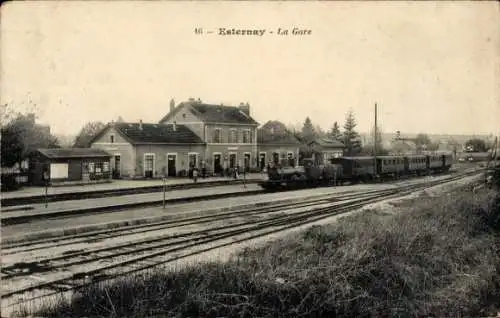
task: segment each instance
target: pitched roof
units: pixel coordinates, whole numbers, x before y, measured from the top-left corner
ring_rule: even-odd
[[[344,148],[344,144],[341,142],[337,140],[326,138],[316,138],[316,139],[311,141],[308,143],[309,145],[314,143],[322,147],[329,147]]]
[[[101,149],[89,148],[42,148],[36,150],[46,157],[54,159],[57,158],[87,158],[112,157],[109,153]]]
[[[243,105],[243,109],[235,106],[226,106],[202,103],[201,101],[188,101],[184,102],[181,102],[175,109],[164,116],[160,121],[160,123],[165,121],[173,114],[185,107],[190,107],[192,112],[202,121],[208,123],[218,123],[237,124],[258,125],[258,123],[249,115],[242,110],[245,109],[249,110],[249,105]]]
[[[252,117],[248,115],[244,112],[238,107],[232,106],[224,106],[220,105],[206,104],[197,102],[188,104],[195,110],[197,115],[205,122],[218,123],[233,123],[238,124],[259,125]]]
[[[115,123],[114,128],[122,134],[132,143],[160,143],[183,144],[203,144],[201,138],[192,131],[185,125],[176,124],[175,131],[174,130],[173,124],[160,124],[142,123],[142,130],[139,123]]]
[[[261,127],[258,131],[257,136],[257,142],[264,144],[284,144],[301,145],[301,143],[291,132],[287,130],[285,125],[278,121],[269,121]]]

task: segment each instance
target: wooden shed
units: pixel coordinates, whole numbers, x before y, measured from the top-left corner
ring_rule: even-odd
[[[38,149],[29,156],[30,183],[34,185],[44,185],[47,179],[50,185],[63,184],[78,184],[108,182],[111,180],[110,161],[111,155],[105,151],[100,149],[86,148],[54,148],[52,149]]]

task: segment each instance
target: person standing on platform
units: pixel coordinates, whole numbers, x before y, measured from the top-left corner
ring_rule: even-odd
[[[205,179],[206,175],[206,163],[203,159],[202,164],[201,170],[202,178]]]
[[[197,183],[198,175],[198,168],[196,167],[194,167],[192,172],[194,183]]]

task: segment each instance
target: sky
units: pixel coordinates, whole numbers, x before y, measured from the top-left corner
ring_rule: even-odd
[[[108,122],[121,116],[128,122],[157,122],[167,113],[172,97],[177,103],[194,96],[208,103],[231,105],[249,102],[252,116],[262,125],[268,120],[279,120],[286,124],[302,123],[307,115],[316,124],[327,130],[336,120],[342,125],[349,110],[354,111],[360,132],[369,132],[374,122],[374,103],[378,104],[379,123],[383,132],[401,131],[406,133],[467,134],[500,134],[500,10],[497,2],[315,2],[171,2],[167,1],[133,2],[72,2],[7,2],[1,8],[1,103],[20,111],[31,101],[37,105],[40,121],[50,125],[54,134],[75,134],[88,121]],[[219,28],[266,29],[265,35],[219,35]],[[311,30],[310,34],[292,35],[292,28]],[[289,30],[287,35],[277,35],[278,28]],[[195,34],[195,28],[203,28],[203,34]]]

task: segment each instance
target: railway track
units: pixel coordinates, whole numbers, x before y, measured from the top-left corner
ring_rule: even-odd
[[[473,173],[464,173],[447,179],[434,181],[424,184],[415,184],[393,189],[371,191],[363,194],[354,193],[335,198],[323,197],[290,205],[284,204],[268,207],[229,212],[214,216],[185,219],[125,229],[108,230],[101,233],[76,236],[59,240],[54,239],[37,242],[40,246],[15,245],[4,248],[4,255],[26,252],[71,244],[86,243],[98,240],[148,233],[154,238],[136,240],[127,243],[81,251],[72,251],[56,256],[39,259],[31,263],[2,266],[2,276],[4,286],[8,285],[2,296],[2,300],[10,299],[8,306],[13,306],[35,299],[55,294],[62,291],[71,291],[88,284],[138,272],[182,258],[225,246],[293,228],[356,209],[368,204],[403,195],[437,185],[457,180]],[[160,231],[181,226],[183,230],[173,235],[159,235]],[[39,281],[34,284],[25,278],[33,277],[35,270]]]
[[[23,213],[16,212],[12,213],[6,211],[1,216],[1,222],[3,226],[13,225],[32,221],[37,219],[41,219],[62,217],[66,217],[74,215],[84,215],[100,213],[105,213],[122,211],[126,209],[152,207],[161,205],[164,201],[159,199],[123,203],[119,203],[110,205],[90,206],[87,207],[83,206],[75,207],[62,210],[50,211],[43,211],[43,213],[38,213],[30,211]],[[171,204],[197,202],[233,197],[248,196],[272,192],[261,189],[234,192],[210,194],[199,196],[189,197],[171,198],[166,200],[167,204]],[[400,180],[413,179],[417,179],[408,177]],[[449,172],[450,175],[458,172]],[[327,187],[326,185],[316,187]],[[393,181],[389,181],[385,183],[390,183]]]

